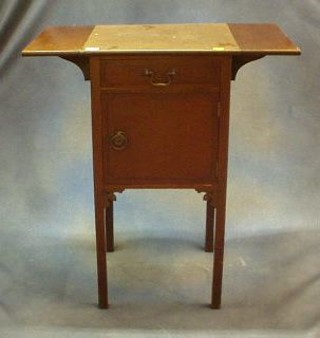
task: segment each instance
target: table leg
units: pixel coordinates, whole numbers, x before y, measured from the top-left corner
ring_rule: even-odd
[[[214,309],[219,309],[221,304],[222,283],[223,271],[224,246],[225,228],[226,201],[224,194],[218,198],[216,212],[216,220],[214,252],[214,269],[213,273],[212,294],[212,298],[211,307]]]
[[[112,199],[110,202],[109,200],[109,204],[106,209],[106,240],[107,252],[113,252],[114,250],[114,235],[113,216],[113,205],[114,203]]]
[[[215,209],[212,205],[210,201],[207,201],[206,212],[206,226],[205,245],[205,251],[208,252],[213,252],[214,233]]]
[[[105,209],[103,195],[99,196],[96,193],[95,210],[96,234],[96,243],[97,265],[98,289],[98,300],[100,308],[108,308],[108,298],[107,275],[107,268],[106,245],[106,238],[105,215]]]

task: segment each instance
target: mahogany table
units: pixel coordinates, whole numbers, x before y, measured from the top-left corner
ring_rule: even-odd
[[[146,24],[142,25],[114,25],[48,27],[22,51],[24,56],[58,56],[74,63],[80,67],[86,80],[91,80],[92,96],[92,123],[96,236],[99,307],[108,308],[106,251],[114,251],[113,220],[113,204],[116,192],[136,188],[168,188],[191,189],[205,193],[204,198],[207,204],[205,250],[209,252],[214,251],[214,261],[211,308],[219,308],[221,303],[224,245],[227,176],[230,83],[240,67],[249,62],[270,55],[300,55],[300,49],[274,24]]]

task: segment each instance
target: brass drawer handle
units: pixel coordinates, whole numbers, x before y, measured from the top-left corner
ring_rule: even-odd
[[[150,78],[150,84],[156,87],[164,87],[169,86],[172,82],[173,78],[176,74],[176,70],[174,69],[166,74],[166,76],[167,80],[164,82],[159,82],[158,83],[157,78],[159,78],[152,70],[146,69],[144,75]]]
[[[111,147],[115,150],[119,151],[123,150],[127,147],[128,143],[128,138],[125,132],[121,131],[116,131],[112,136],[110,140],[111,142]]]

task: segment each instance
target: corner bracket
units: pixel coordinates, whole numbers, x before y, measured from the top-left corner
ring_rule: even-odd
[[[232,58],[232,80],[235,80],[236,78],[237,73],[241,67],[250,62],[257,60],[266,56],[267,55],[261,54],[253,54],[245,55],[241,54],[243,55],[233,55]]]
[[[63,55],[65,56],[60,56],[61,58],[71,62],[78,66],[81,70],[83,74],[85,80],[90,80],[90,66],[89,57],[85,56],[77,55]]]

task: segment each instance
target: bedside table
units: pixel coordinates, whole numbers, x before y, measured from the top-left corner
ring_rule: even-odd
[[[161,188],[192,189],[203,193],[207,204],[206,221],[205,251],[214,252],[214,263],[211,306],[218,309],[221,304],[226,202],[229,114],[230,84],[240,67],[249,62],[270,55],[298,55],[301,51],[275,24],[168,24],[162,25],[70,26],[46,28],[23,52],[23,56],[59,56],[78,65],[83,72],[85,79],[91,80],[92,96],[92,127],[94,170],[94,184],[99,307],[108,308],[106,252],[114,251],[113,220],[113,205],[116,193],[129,189]]]

